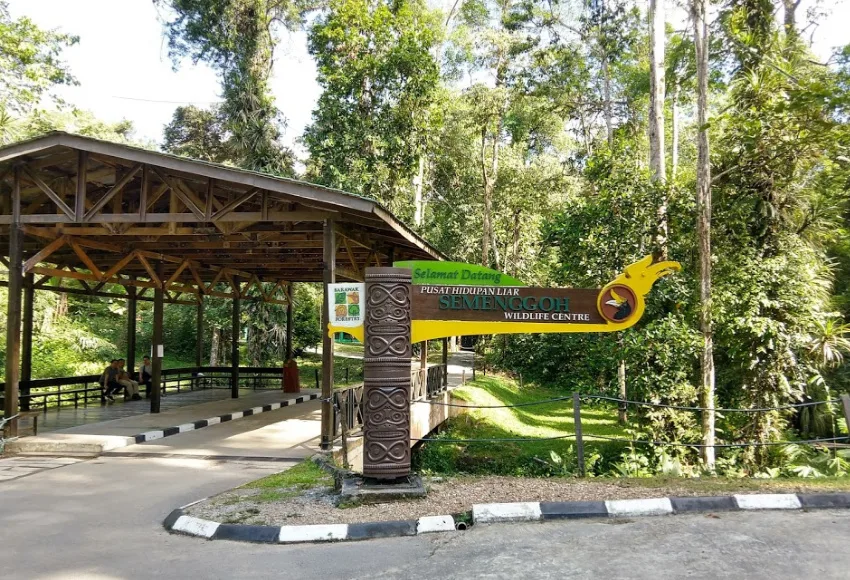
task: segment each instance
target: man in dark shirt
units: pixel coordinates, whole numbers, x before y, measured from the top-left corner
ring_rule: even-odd
[[[125,388],[118,382],[118,379],[120,372],[117,359],[112,359],[110,365],[106,367],[102,376],[101,380],[104,390],[104,397],[110,401],[114,401],[113,394]]]
[[[145,385],[146,395],[150,399],[151,391],[152,367],[150,356],[143,356],[143,362],[139,370],[139,379],[138,381],[140,385]],[[164,391],[162,394],[164,397]]]

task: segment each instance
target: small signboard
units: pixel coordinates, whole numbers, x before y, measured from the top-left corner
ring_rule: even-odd
[[[331,326],[346,328],[358,327],[363,325],[364,317],[364,307],[365,283],[337,283],[328,285],[329,322]]]

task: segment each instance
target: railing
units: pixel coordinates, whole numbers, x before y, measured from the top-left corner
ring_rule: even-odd
[[[333,419],[333,438],[341,436],[344,431],[346,435],[355,435],[362,430],[363,424],[364,386],[360,385],[339,388],[335,389],[332,398]],[[418,369],[411,372],[411,401],[433,397],[447,390],[447,366],[441,364],[430,366],[426,369]]]
[[[333,432],[333,438],[338,437],[344,433],[350,435],[362,430],[363,424],[363,402],[364,387],[362,384],[353,386],[335,389],[333,393],[332,400],[333,418],[332,416]]]
[[[411,402],[425,398],[430,398],[446,390],[447,388],[447,369],[446,365],[431,365],[427,369],[416,369],[411,372]]]
[[[95,400],[98,404],[104,402],[102,389],[98,382],[100,375],[87,375],[75,377],[64,377],[21,381],[19,387],[21,392],[20,403],[22,409],[45,409],[72,405],[77,409],[81,403],[84,406]],[[177,393],[205,389],[231,389],[231,367],[187,367],[189,368],[162,369],[162,385],[163,393]],[[282,369],[278,367],[239,367],[239,387],[257,390],[266,389],[279,389],[282,385]],[[0,382],[0,406],[4,400],[3,391],[5,384]]]

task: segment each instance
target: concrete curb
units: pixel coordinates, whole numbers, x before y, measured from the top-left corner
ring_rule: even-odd
[[[670,515],[682,513],[729,511],[808,509],[850,509],[850,493],[829,494],[760,494],[725,496],[657,498],[601,501],[563,502],[534,502],[491,504],[475,504],[472,511],[474,523],[523,522],[556,519],[607,518]]]
[[[319,394],[312,393],[279,402],[225,414],[194,422],[166,428],[161,430],[153,430],[130,437],[136,444],[152,441],[222,423],[271,411],[309,401],[319,399]]]
[[[281,544],[364,540],[369,539],[420,535],[427,533],[455,531],[455,520],[451,515],[422,517],[417,520],[393,521],[347,524],[331,524],[280,526],[267,526],[232,524],[225,524],[188,516],[181,508],[173,511],[162,524],[167,531],[212,540],[225,540],[255,543],[272,543]]]
[[[27,454],[43,453],[60,454],[75,454],[94,456],[132,445],[156,440],[218,424],[243,418],[318,399],[318,393],[307,393],[291,399],[239,411],[224,414],[193,422],[128,436],[108,435],[89,435],[85,434],[52,432],[36,437],[27,437],[18,439],[8,445],[7,449],[16,453]]]
[[[474,524],[540,521],[564,519],[613,518],[683,514],[704,512],[802,509],[850,509],[850,493],[829,494],[760,494],[725,496],[655,498],[626,500],[562,502],[531,502],[480,504],[473,505],[472,514]],[[419,535],[427,533],[456,531],[456,523],[452,515],[428,516],[414,520],[343,524],[300,525],[294,526],[263,526],[232,524],[223,524],[186,515],[184,510],[197,502],[172,511],[163,523],[166,531],[212,540],[226,540],[257,543],[271,543],[280,544],[358,540]]]

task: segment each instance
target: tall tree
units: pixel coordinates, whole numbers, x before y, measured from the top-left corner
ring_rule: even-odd
[[[650,169],[653,181],[663,189],[666,182],[665,126],[664,119],[665,97],[665,33],[664,0],[650,0],[649,9],[650,58],[649,133]],[[654,255],[659,260],[666,260],[668,253],[667,241],[668,235],[667,196],[663,193],[658,206]]]
[[[702,458],[707,469],[715,469],[715,415],[714,411],[715,391],[715,377],[712,324],[711,251],[711,175],[708,125],[707,121],[708,95],[709,33],[706,0],[691,0],[690,13],[693,24],[697,75],[697,142],[698,150],[696,196],[697,202],[697,238],[699,261],[699,320],[703,341],[700,363],[701,372],[700,389],[701,406],[705,408],[702,417]]]
[[[225,129],[230,132],[237,165],[249,169],[283,175],[293,175],[293,153],[280,143],[284,119],[275,104],[268,84],[274,60],[275,31],[279,26],[294,27],[300,23],[302,14],[314,6],[278,0],[154,0],[155,4],[167,6],[170,18],[166,25],[170,53],[176,66],[187,56],[194,62],[206,61],[219,72],[223,99],[221,111],[225,119]]]
[[[78,37],[52,30],[48,31],[37,26],[31,19],[24,17],[12,19],[6,1],[0,1],[0,71],[4,71],[0,78],[0,143],[7,143],[23,136],[16,128],[15,122],[33,111],[56,86],[75,84],[75,80],[61,57],[61,50],[77,43]]]
[[[439,17],[420,0],[389,2],[382,0],[332,0],[327,12],[309,31],[309,50],[318,63],[318,83],[324,88],[313,115],[313,123],[305,130],[304,141],[310,153],[307,176],[321,183],[374,197],[405,218],[412,218],[412,187],[426,140],[429,110],[439,79],[439,69],[432,53],[439,40],[440,30]]]

